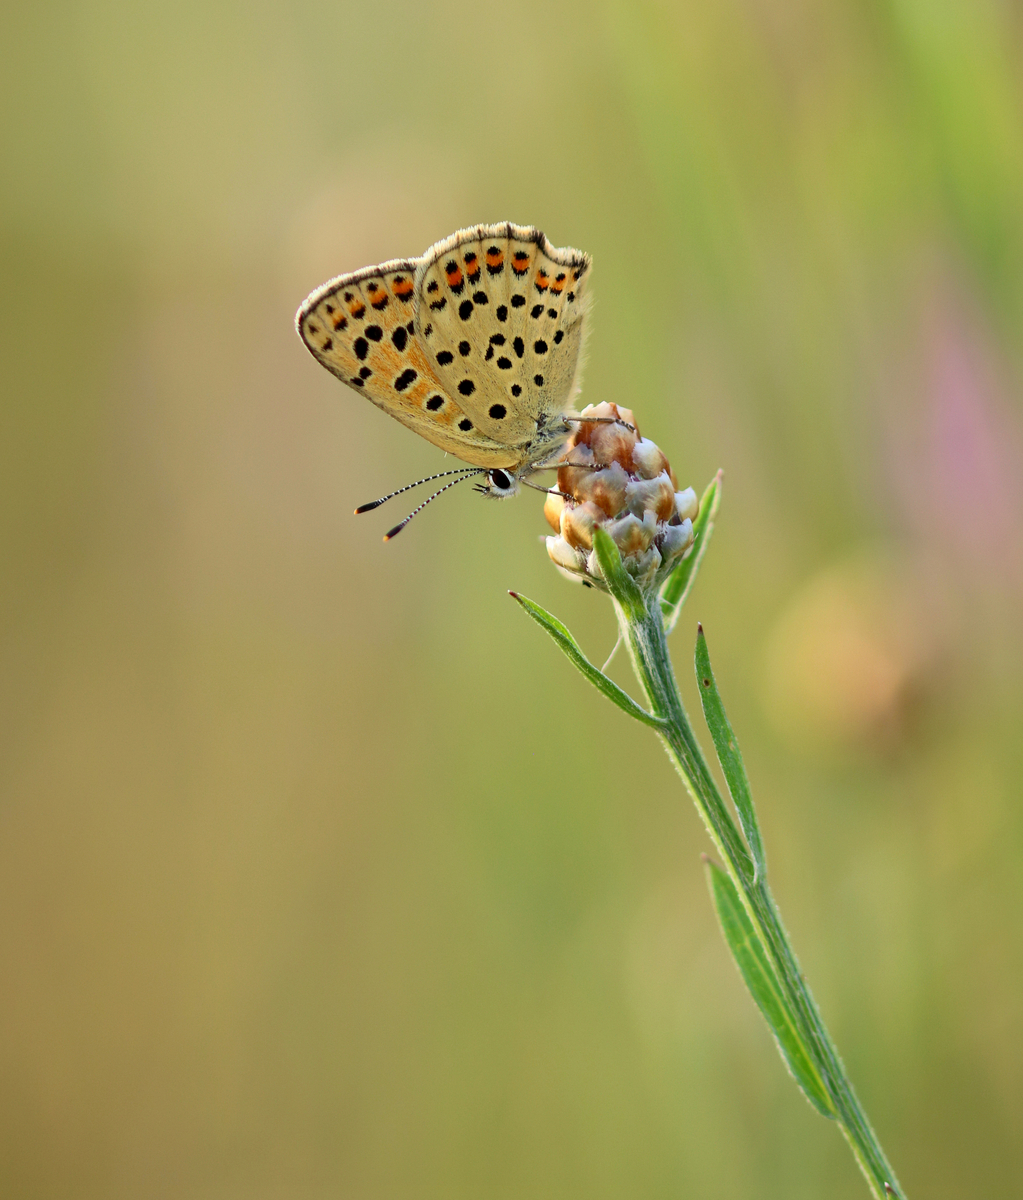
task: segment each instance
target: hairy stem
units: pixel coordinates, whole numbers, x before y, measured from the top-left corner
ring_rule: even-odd
[[[660,601],[653,595],[642,610],[634,604],[627,608],[615,600],[620,628],[652,713],[661,720],[657,732],[697,806],[717,850],[768,955],[800,1033],[831,1102],[832,1112],[877,1200],[904,1196],[856,1095],[799,966],[764,873],[756,876],[748,849],[706,762],[683,705],[668,652]]]

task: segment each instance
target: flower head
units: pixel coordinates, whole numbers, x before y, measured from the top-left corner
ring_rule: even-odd
[[[549,493],[543,512],[556,534],[545,539],[550,558],[567,577],[606,589],[593,546],[594,529],[603,527],[618,547],[625,569],[642,589],[654,589],[663,582],[693,544],[693,520],[699,512],[699,502],[692,487],[679,491],[675,475],[660,448],[640,434],[631,410],[606,403],[586,408],[580,416],[592,419],[581,421],[566,446],[557,479],[557,490]]]

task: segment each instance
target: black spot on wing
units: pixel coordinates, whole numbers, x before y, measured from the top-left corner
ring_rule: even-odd
[[[461,271],[457,263],[453,260],[449,260],[445,265],[445,272],[447,276],[447,282],[450,289],[456,295],[460,294],[464,289],[464,282]]]

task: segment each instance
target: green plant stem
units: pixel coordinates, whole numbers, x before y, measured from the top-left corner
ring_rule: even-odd
[[[662,721],[657,731],[690,793],[747,912],[766,949],[786,999],[796,1017],[824,1089],[830,1099],[834,1117],[878,1200],[904,1196],[847,1076],[839,1056],[801,972],[764,873],[755,878],[751,856],[715,782],[684,709],[668,651],[660,602],[654,595],[641,606],[634,603],[626,607],[614,599],[619,624],[652,713]]]

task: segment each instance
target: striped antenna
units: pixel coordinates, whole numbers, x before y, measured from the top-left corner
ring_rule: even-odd
[[[404,486],[391,493],[371,502],[360,506],[354,510],[356,515],[370,511],[381,505],[388,500],[425,483],[444,477],[457,474],[478,474],[480,469],[470,468],[462,468],[462,469],[444,472],[429,476]]]
[[[473,476],[487,473],[486,468],[475,468],[469,474],[465,474],[460,478],[451,481],[430,496],[415,509],[401,522],[386,533],[383,540],[387,542],[393,538],[420,512],[430,503],[449,489]]]

